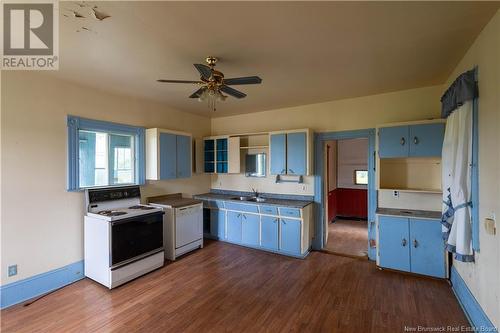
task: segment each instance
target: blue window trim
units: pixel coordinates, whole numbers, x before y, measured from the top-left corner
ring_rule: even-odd
[[[99,131],[119,134],[134,135],[136,139],[134,139],[136,156],[135,157],[136,183],[140,185],[145,184],[145,128],[109,122],[89,119],[69,115],[67,116],[68,138],[68,168],[67,191],[78,191],[82,190],[79,185],[79,130]]]
[[[326,204],[326,199],[324,195],[324,185],[323,168],[324,164],[323,147],[324,142],[330,140],[336,140],[362,138],[368,138],[368,170],[369,176],[367,189],[368,191],[368,239],[376,239],[375,238],[375,230],[374,226],[377,196],[375,185],[375,128],[346,131],[316,133],[314,137],[314,171],[315,193],[314,197],[315,207],[315,236],[312,247],[316,250],[321,250],[324,246],[323,242],[324,222],[324,208]],[[368,256],[370,260],[376,260],[376,253],[375,248],[369,247],[369,240],[367,244],[368,252]]]
[[[471,207],[472,241],[472,246],[473,250],[478,252],[480,251],[479,232],[479,225],[480,227],[479,217],[479,151],[478,114],[479,101],[477,97],[473,101],[472,148],[472,162],[471,195],[472,209]],[[478,68],[476,65],[475,70],[475,77],[477,83],[478,81]]]

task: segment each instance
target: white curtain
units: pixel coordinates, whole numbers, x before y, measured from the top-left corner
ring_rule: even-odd
[[[470,262],[474,260],[472,244],[471,205],[472,139],[473,105],[473,101],[469,100],[452,112],[447,119],[442,155],[443,214],[442,219],[443,229],[447,250],[455,254],[457,260]]]

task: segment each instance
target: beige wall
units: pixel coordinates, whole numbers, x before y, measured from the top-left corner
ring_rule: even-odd
[[[368,157],[368,139],[364,138],[360,138],[358,139],[354,139],[338,140],[338,154],[337,167],[338,187],[341,188],[366,189],[368,185],[356,185],[354,181],[354,170],[368,170],[367,155]]]
[[[2,226],[1,244],[2,256],[2,284],[8,283],[57,268],[83,259],[83,228],[84,198],[82,193],[71,193],[66,191],[66,137],[66,115],[70,114],[90,118],[148,127],[159,127],[190,132],[199,137],[210,135],[210,120],[206,118],[172,110],[161,105],[122,96],[117,96],[54,79],[50,75],[33,72],[2,72],[1,130],[2,150],[1,168],[2,174],[1,212]],[[207,191],[210,186],[210,176],[196,175],[188,180],[150,182],[142,190],[145,195],[180,191],[188,195]],[[8,278],[6,272],[7,265],[18,264],[18,275]]]
[[[500,214],[500,93],[500,10],[483,30],[449,78],[446,87],[461,73],[478,65],[479,71],[479,206],[480,232],[480,253],[476,253],[476,263],[467,263],[453,262],[458,271],[494,325],[500,327],[500,228],[498,221]],[[497,235],[486,234],[483,221],[492,215],[496,215],[497,221]]]
[[[443,90],[442,86],[428,87],[370,96],[295,107],[212,119],[212,134],[217,135],[291,129],[310,128],[315,131],[337,131],[372,128],[379,124],[390,122],[408,121],[440,117],[440,105],[439,101]],[[251,186],[256,187],[262,192],[273,192],[289,194],[314,195],[314,177],[304,177],[304,184],[276,184],[271,176],[261,179],[250,179],[242,175],[213,175],[212,180],[212,187],[247,191]]]

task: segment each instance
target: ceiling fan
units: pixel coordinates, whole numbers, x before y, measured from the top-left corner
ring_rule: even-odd
[[[199,101],[207,101],[210,108],[215,111],[216,109],[216,101],[223,101],[228,97],[222,93],[224,93],[239,99],[246,97],[248,95],[229,86],[234,85],[259,84],[263,81],[259,76],[254,76],[231,78],[225,79],[223,73],[214,69],[218,59],[215,57],[210,56],[205,59],[208,65],[200,64],[193,64],[200,74],[200,80],[196,81],[180,80],[173,80],[159,79],[158,82],[171,83],[184,83],[201,85],[201,87],[188,97],[191,98],[198,98]]]

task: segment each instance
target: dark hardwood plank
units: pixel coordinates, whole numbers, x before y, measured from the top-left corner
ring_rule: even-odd
[[[312,252],[306,260],[295,259],[219,242],[208,242],[204,248],[149,274],[111,291],[88,279],[82,280],[43,298],[27,307],[20,305],[1,311],[1,332],[200,332],[242,331],[263,332],[289,331],[310,332],[402,332],[405,326],[426,326],[469,325],[447,282],[439,280],[378,270],[372,262],[364,261],[317,252]]]

